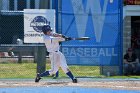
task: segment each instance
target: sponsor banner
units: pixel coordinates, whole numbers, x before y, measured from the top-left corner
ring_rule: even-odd
[[[122,0],[62,0],[62,34],[72,37],[80,37],[87,36],[91,38],[90,40],[84,41],[71,41],[62,43],[62,48],[68,59],[68,62],[73,64],[90,65],[118,65],[122,61],[120,56],[122,52],[121,51],[122,42],[121,39],[121,33],[122,35],[121,27],[122,23],[121,22],[121,14],[122,6],[120,6],[122,2],[120,1]],[[78,51],[75,56],[69,55],[71,54],[67,54],[66,50],[70,52],[71,51]],[[88,48],[78,48],[74,46],[84,46]],[[73,46],[73,49],[68,47]],[[91,46],[91,48],[87,47]]]
[[[45,24],[50,24],[50,25],[53,29],[54,32],[55,30],[55,10],[52,10],[48,9],[50,10],[44,9],[24,9],[24,43],[43,43],[43,39],[42,36],[43,38],[42,28],[44,25]]]

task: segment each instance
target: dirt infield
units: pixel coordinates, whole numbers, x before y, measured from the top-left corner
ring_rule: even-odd
[[[59,86],[69,86],[82,87],[97,88],[105,88],[114,89],[129,90],[140,90],[140,80],[98,80],[100,79],[96,80],[86,80],[78,79],[78,83],[73,83],[69,80],[68,79],[58,80],[60,79],[56,80],[43,80],[38,83],[35,83],[34,80],[17,80],[13,79],[15,80],[0,80],[0,88],[13,87],[44,87]]]

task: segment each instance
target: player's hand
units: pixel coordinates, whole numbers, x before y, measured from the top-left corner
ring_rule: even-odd
[[[66,37],[65,40],[68,41],[73,39],[70,37]]]
[[[68,37],[64,35],[60,35],[63,37],[61,38],[66,38]]]
[[[53,33],[53,35],[51,36],[57,37],[61,37],[61,34]]]

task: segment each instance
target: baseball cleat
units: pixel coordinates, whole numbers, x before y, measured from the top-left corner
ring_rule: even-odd
[[[38,81],[42,78],[38,75],[41,75],[39,73],[36,75],[35,82],[40,82]]]
[[[53,79],[57,79],[59,77],[54,76]]]
[[[75,79],[77,78],[73,79],[73,83],[77,83],[77,79]]]

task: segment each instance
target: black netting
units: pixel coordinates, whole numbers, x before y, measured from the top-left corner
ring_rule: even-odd
[[[36,58],[38,57],[37,52],[38,54],[38,47],[36,47],[40,44],[26,44],[23,42],[24,38],[24,15],[23,10],[26,9],[40,9],[57,8],[55,4],[57,3],[55,2],[50,2],[50,0],[0,0],[1,9],[0,14],[0,79],[3,78],[34,78],[36,75],[37,69],[41,70],[44,68],[39,68],[36,62],[40,59]],[[94,77],[94,76],[98,77],[102,77],[103,75],[108,76],[113,75],[117,75],[118,73],[113,74],[115,73],[109,72],[115,67],[106,67],[98,65],[97,66],[93,65],[77,65],[73,64],[75,65],[69,65],[70,70],[73,72],[76,77]],[[59,6],[59,13],[58,17],[59,23],[58,27],[61,31],[61,28],[64,24],[60,22],[64,20],[59,17],[65,15],[67,16],[67,14],[62,12],[61,9],[61,0],[58,0]],[[109,28],[110,28],[117,33],[118,28],[118,24],[108,22],[104,24]],[[50,69],[50,61],[48,56],[46,52],[46,70]],[[82,6],[78,6],[78,0],[75,1],[73,0],[75,6],[80,10]],[[62,70],[60,70],[60,77],[66,77],[66,76]],[[17,41],[19,39],[22,41],[22,45],[18,45]],[[117,16],[117,14],[111,14],[110,19]],[[98,15],[96,15],[99,23],[104,20],[98,19]],[[90,62],[91,57],[87,57]],[[118,72],[118,67],[116,67],[116,71]],[[87,55],[89,55],[88,50],[87,51]],[[91,19],[92,15],[89,14]],[[114,22],[119,20],[115,19]],[[71,21],[71,27],[73,24]],[[55,3],[53,4],[51,6],[51,3]],[[63,33],[64,32],[60,31],[59,32]],[[69,34],[72,35],[73,33]],[[69,19],[69,18],[70,17],[66,18]],[[80,59],[76,60],[79,61],[79,60]]]

